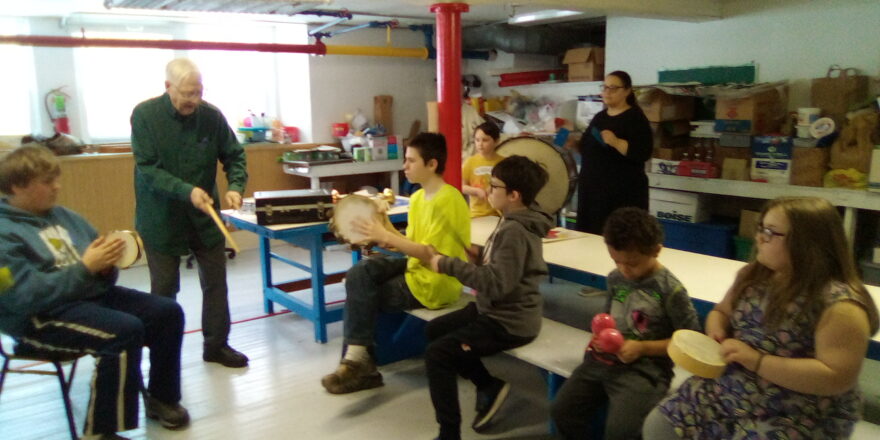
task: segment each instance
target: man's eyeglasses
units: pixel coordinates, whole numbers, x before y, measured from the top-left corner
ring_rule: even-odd
[[[501,185],[497,185],[491,183],[491,181],[489,185],[490,189],[490,190],[501,189],[505,189],[508,187]]]
[[[774,231],[771,229],[764,226],[760,224],[756,228],[756,234],[763,238],[765,241],[769,241],[773,239],[773,237],[785,237],[786,234]]]
[[[602,84],[598,87],[600,87],[600,91],[604,92],[606,91],[610,92],[614,92],[620,89],[624,89],[626,87],[620,86],[611,86],[603,84]]]
[[[184,91],[179,87],[175,85],[175,87],[182,98],[189,99],[201,98],[203,94],[203,89],[199,89],[188,91]]]

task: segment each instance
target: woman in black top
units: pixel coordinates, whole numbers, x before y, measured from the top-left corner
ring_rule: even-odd
[[[630,76],[624,71],[616,71],[607,75],[602,86],[602,96],[607,108],[595,116],[583,134],[580,143],[582,163],[579,179],[577,230],[601,235],[605,220],[611,212],[620,207],[631,206],[648,209],[648,183],[644,167],[652,152],[652,132],[648,120],[636,103]]]

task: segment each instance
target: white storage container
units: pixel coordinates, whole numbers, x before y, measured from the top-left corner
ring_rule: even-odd
[[[660,219],[697,223],[705,221],[709,219],[709,213],[706,206],[704,194],[680,191],[649,188],[649,209],[651,214]]]

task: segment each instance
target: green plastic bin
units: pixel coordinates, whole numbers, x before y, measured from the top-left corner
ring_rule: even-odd
[[[748,261],[751,257],[754,244],[754,239],[738,236],[733,236],[735,255],[735,259],[741,261]]]

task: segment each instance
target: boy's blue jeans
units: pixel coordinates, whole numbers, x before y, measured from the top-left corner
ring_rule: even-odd
[[[344,325],[344,345],[360,345],[370,347],[374,344],[375,328],[379,312],[394,312],[423,307],[421,303],[414,297],[406,283],[404,275],[406,271],[407,259],[377,256],[361,260],[348,271],[345,282],[346,294],[346,302],[343,315]]]

